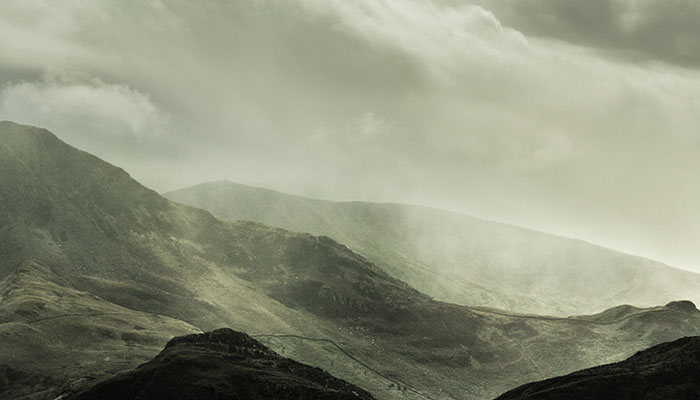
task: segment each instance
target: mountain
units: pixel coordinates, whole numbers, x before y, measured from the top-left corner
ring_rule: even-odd
[[[247,335],[228,329],[219,329],[215,331],[175,338],[168,342],[164,350],[151,361],[140,366],[134,370],[97,385],[69,398],[76,400],[101,400],[146,399],[211,400],[225,399],[236,400],[265,400],[269,399],[288,400],[308,399],[329,400],[374,400],[370,394],[355,386],[335,378],[321,370],[282,357]]]
[[[692,400],[700,398],[700,337],[685,337],[672,342],[661,344],[640,352],[624,361],[576,372],[565,376],[525,385],[500,396],[498,400],[629,400],[637,399],[654,400]]]
[[[216,216],[230,220],[248,220],[296,231],[328,236],[365,256],[384,271],[439,300],[463,305],[493,307],[527,313],[551,315],[568,315],[593,313],[622,304],[649,306],[666,303],[681,298],[700,301],[700,275],[670,267],[660,263],[593,245],[585,242],[541,233],[499,223],[490,222],[443,210],[399,204],[321,201],[228,182],[212,182],[164,194],[169,199],[210,211]]]
[[[32,283],[21,283],[5,292],[0,307],[16,304],[3,312],[0,371],[9,371],[3,379],[11,385],[3,395],[9,398],[53,399],[60,388],[50,379],[54,370],[60,382],[80,382],[133,368],[137,363],[155,356],[167,338],[188,333],[176,330],[208,331],[226,326],[247,333],[283,356],[322,369],[369,392],[379,399],[487,399],[518,385],[622,359],[652,345],[700,333],[700,319],[694,305],[680,308],[677,303],[651,308],[626,308],[594,316],[565,318],[516,314],[492,309],[468,307],[437,301],[384,272],[369,260],[329,238],[297,233],[252,222],[221,221],[206,211],[171,202],[133,180],[125,171],[68,145],[46,130],[0,121],[0,278],[11,285],[30,259],[46,267],[43,276],[65,290],[43,282],[32,286],[39,292],[6,304],[5,299],[18,294]],[[129,359],[129,334],[152,332],[154,338],[139,348],[138,358]],[[53,289],[83,300],[54,302]],[[102,315],[99,309],[114,309],[113,313],[133,313],[134,325],[131,316]],[[114,357],[130,361],[109,367]],[[61,322],[41,329],[43,321]],[[24,342],[21,353],[13,346]]]
[[[163,316],[139,312],[110,303],[92,294],[78,290],[46,266],[35,260],[28,260],[0,283],[0,399],[31,398],[53,398],[68,390],[76,389],[112,376],[119,371],[132,368],[149,359],[173,336],[199,332],[196,328],[184,322]]]

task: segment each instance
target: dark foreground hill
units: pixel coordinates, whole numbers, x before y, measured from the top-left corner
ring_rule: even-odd
[[[672,342],[664,343],[638,353],[624,361],[580,371],[564,376],[524,385],[500,396],[498,400],[668,400],[695,400],[700,398],[700,337],[685,337]]]
[[[103,379],[155,356],[168,337],[192,332],[174,332],[179,329],[206,331],[226,325],[249,334],[283,356],[321,368],[384,399],[487,399],[521,384],[623,359],[649,346],[700,332],[700,318],[695,307],[666,306],[650,308],[625,307],[605,314],[583,318],[560,318],[513,314],[497,310],[473,308],[436,301],[387,274],[365,258],[329,238],[296,233],[251,222],[225,222],[207,212],[172,202],[134,181],[126,172],[64,143],[46,130],[0,121],[0,276],[7,288],[0,302],[0,371],[6,371],[3,398],[54,399],[66,390],[64,383]],[[21,274],[27,259],[39,260],[51,273]],[[56,285],[18,280],[18,275],[42,277]]]
[[[622,304],[649,306],[667,303],[680,298],[700,301],[700,275],[676,269],[654,261],[618,252],[583,242],[474,218],[448,211],[398,204],[323,201],[227,182],[212,182],[164,194],[169,199],[210,211],[216,216],[231,220],[248,220],[296,231],[328,236],[366,257],[389,274],[440,300],[470,306],[487,306],[520,312],[550,315],[577,315],[597,312]]]
[[[307,399],[330,400],[372,400],[373,396],[358,387],[333,377],[322,370],[308,366],[280,356],[257,341],[245,334],[224,328],[205,333],[175,338],[168,342],[164,350],[151,361],[140,366],[132,371],[118,376],[70,398],[76,400],[121,400],[125,399],[154,400],[300,400]]]

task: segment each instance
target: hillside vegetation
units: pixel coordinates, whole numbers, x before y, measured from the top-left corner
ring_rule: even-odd
[[[63,364],[51,363],[31,369],[28,374],[5,375],[13,384],[6,397],[32,392],[34,398],[55,398],[64,389],[53,377],[72,382],[129,369],[146,357],[154,357],[167,336],[227,327],[258,337],[269,335],[266,344],[282,355],[321,368],[383,399],[422,398],[485,399],[524,383],[622,359],[651,345],[699,333],[700,321],[695,307],[666,306],[647,309],[631,309],[615,317],[560,318],[513,314],[491,309],[466,307],[437,301],[390,275],[364,257],[329,238],[293,232],[252,222],[225,222],[205,211],[171,202],[133,180],[126,172],[64,143],[46,130],[4,122],[0,124],[0,276],[8,288],[21,277],[26,260],[35,260],[48,269],[49,280],[60,282],[59,295],[67,290],[75,301],[62,301],[56,311],[51,290],[35,284],[39,294],[0,303],[4,343],[21,343],[26,350],[47,343],[49,333],[69,339],[56,342],[57,355],[66,365],[76,365],[56,374]],[[129,342],[143,343],[141,336],[130,339],[139,328],[128,324],[133,320],[155,319],[138,325],[158,332],[130,362],[114,366],[103,360],[128,357]],[[18,371],[37,357],[9,346],[0,348],[0,371]],[[51,332],[40,331],[33,323],[60,315],[61,324],[51,325]],[[120,319],[98,313],[99,309],[126,310],[137,314]],[[9,300],[32,285],[22,283],[2,293]]]

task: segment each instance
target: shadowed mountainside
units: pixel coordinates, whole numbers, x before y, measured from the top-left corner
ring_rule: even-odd
[[[648,306],[666,303],[681,297],[700,302],[700,275],[670,267],[660,263],[582,242],[430,208],[397,204],[321,201],[228,182],[212,182],[164,194],[169,199],[210,211],[216,216],[231,220],[249,220],[296,231],[328,236],[362,254],[389,274],[440,300],[464,305],[493,307],[521,312],[551,315],[567,315],[593,313],[621,304]]]
[[[686,337],[675,341],[661,344],[640,352],[624,361],[580,371],[564,376],[522,386],[500,396],[498,400],[631,400],[639,399],[652,400],[694,400],[700,398],[700,337]]]
[[[371,392],[379,399],[432,398],[487,399],[521,384],[604,363],[618,361],[645,347],[684,336],[700,334],[700,320],[695,309],[671,306],[632,310],[617,319],[539,317],[437,302],[389,275],[361,256],[328,238],[296,233],[251,222],[224,222],[207,212],[171,202],[137,183],[124,171],[65,144],[46,130],[0,121],[0,275],[10,280],[26,259],[38,259],[72,290],[96,296],[113,306],[176,319],[204,331],[227,325],[265,339],[268,346],[286,356],[324,369]],[[86,315],[75,321],[64,317],[53,333],[87,341],[102,317]],[[13,378],[15,393],[35,392],[34,398],[55,398],[57,388],[50,380]],[[113,373],[116,369],[97,361],[88,368],[66,369],[66,381],[86,379],[88,375]],[[6,347],[0,354],[0,369],[17,368],[34,356]],[[30,303],[33,321],[52,309],[50,292],[45,299],[23,299],[19,304]],[[12,330],[4,336],[5,343],[22,342],[26,349],[44,338]],[[3,323],[27,330],[35,329],[22,314],[8,311]],[[84,363],[85,352],[64,353],[66,363]],[[80,314],[83,303],[65,303],[64,314]],[[120,339],[113,342],[115,352],[129,343]]]
[[[372,395],[355,386],[335,378],[323,371],[280,356],[249,336],[229,329],[219,329],[210,332],[175,338],[169,341],[164,350],[151,361],[140,366],[134,370],[97,385],[77,395],[68,398],[78,400],[166,399],[193,400],[216,400],[220,399],[261,400],[269,399],[290,400],[307,399],[372,400]]]

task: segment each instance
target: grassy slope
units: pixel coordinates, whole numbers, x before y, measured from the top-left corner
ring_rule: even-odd
[[[143,313],[115,305],[88,293],[77,290],[47,267],[31,259],[0,283],[0,398],[19,398],[26,395],[30,398],[53,398],[69,388],[76,388],[111,376],[118,371],[132,368],[152,358],[172,336],[198,332],[196,328],[186,323],[167,317]]]
[[[694,314],[671,307],[646,311],[615,323],[521,316],[437,302],[390,276],[359,255],[328,238],[295,233],[250,222],[223,222],[206,212],[171,202],[132,180],[125,172],[63,143],[45,130],[0,122],[0,186],[7,189],[0,192],[0,275],[9,276],[25,258],[35,257],[50,265],[58,274],[76,288],[123,307],[172,317],[206,330],[224,326],[255,334],[285,334],[330,339],[383,375],[378,376],[322,342],[279,338],[272,343],[303,362],[324,367],[335,376],[347,379],[385,399],[406,397],[405,393],[389,386],[392,379],[434,398],[487,398],[522,383],[626,357],[635,351],[663,341],[698,332],[700,319]]]
[[[440,300],[465,305],[494,307],[529,313],[567,315],[591,313],[622,304],[649,306],[683,298],[700,302],[700,275],[675,269],[654,261],[620,253],[583,242],[540,233],[502,224],[485,221],[446,211],[406,205],[353,202],[334,202],[317,200],[226,182],[212,182],[164,194],[169,199],[211,211],[214,215],[231,220],[249,220],[296,231],[328,236],[362,254],[391,275]]]

